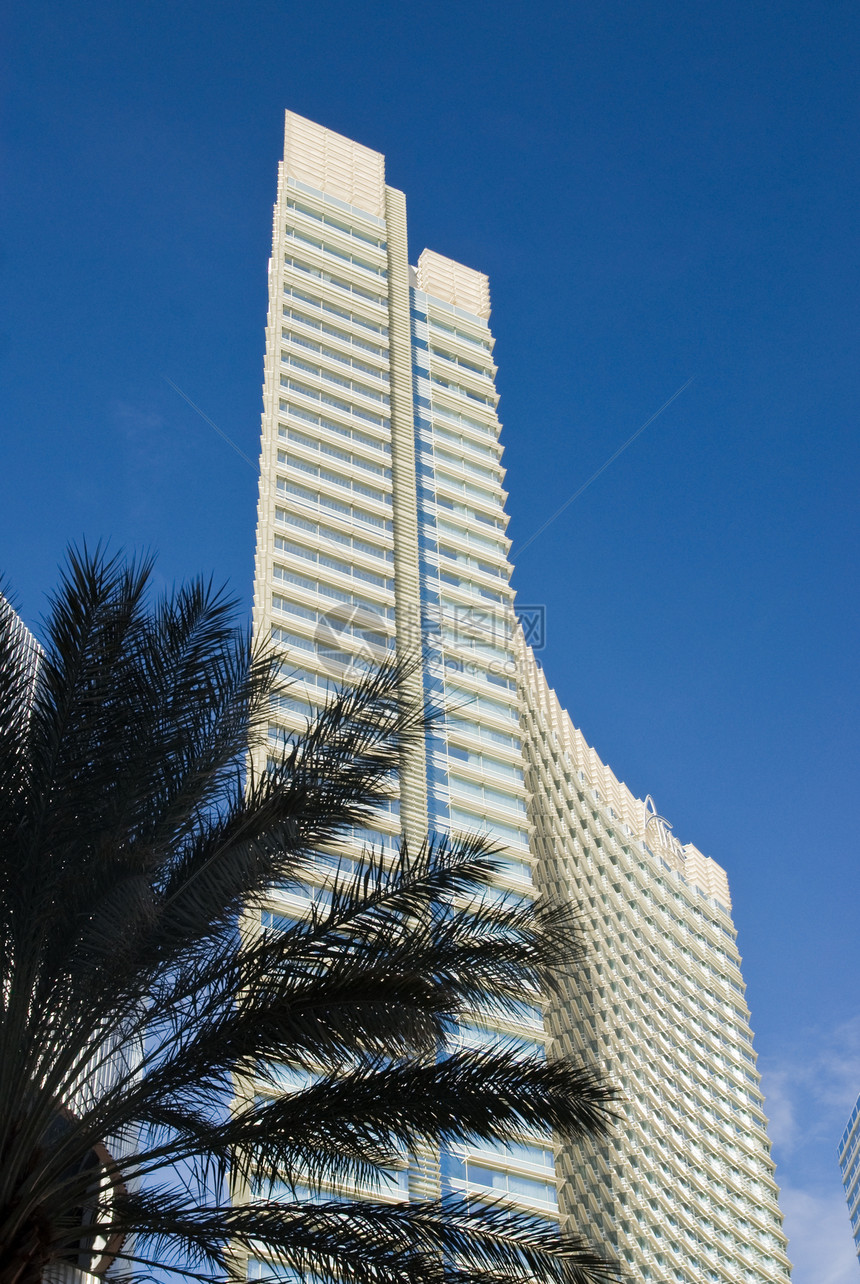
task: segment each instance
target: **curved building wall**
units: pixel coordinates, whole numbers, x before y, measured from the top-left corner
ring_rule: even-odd
[[[636,1279],[687,1284],[784,1281],[790,1274],[776,1184],[725,871],[691,845],[681,846],[650,800],[637,799],[598,757],[560,705],[530,650],[521,646],[524,725],[539,885],[550,895],[573,900],[580,909],[589,957],[550,1012],[550,1028],[559,1052],[599,1060],[622,1093],[618,1125],[606,1146],[565,1146],[559,1150],[560,1206],[575,1225],[582,1225],[583,1208]]]

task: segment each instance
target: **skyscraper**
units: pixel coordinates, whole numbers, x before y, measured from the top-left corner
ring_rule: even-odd
[[[856,1250],[860,1259],[860,1096],[857,1101],[840,1140],[838,1156]]]
[[[545,682],[513,610],[487,276],[428,250],[408,266],[405,196],[385,183],[384,156],[288,112],[270,261],[254,617],[255,632],[280,644],[296,683],[273,705],[269,739],[275,745],[303,727],[330,687],[362,667],[423,648],[424,664],[407,679],[413,696],[443,701],[450,711],[401,773],[398,796],[354,842],[393,848],[401,833],[418,841],[427,830],[484,831],[505,847],[497,892],[526,898],[543,889],[583,907],[591,947],[587,973],[570,977],[564,1000],[512,1024],[479,1024],[461,1029],[463,1042],[487,1045],[505,1036],[538,1053],[549,1045],[600,1060],[624,1090],[623,1119],[608,1145],[580,1153],[539,1135],[505,1147],[414,1157],[394,1198],[432,1196],[445,1189],[483,1190],[585,1229],[648,1281],[781,1281],[789,1275],[724,872],[692,847],[682,848],[649,800],[637,800],[585,744]]]

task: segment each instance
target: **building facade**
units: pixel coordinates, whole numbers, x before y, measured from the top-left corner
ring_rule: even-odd
[[[860,1259],[860,1096],[858,1098],[839,1143],[838,1156],[856,1251]]]
[[[35,686],[38,670],[42,655],[42,649],[33,634],[4,596],[0,593],[0,623],[4,628],[9,627],[12,641],[24,669],[28,674],[31,685]]]
[[[588,966],[571,979],[563,1001],[548,1013],[548,1024],[561,1053],[587,1056],[605,1065],[622,1092],[621,1119],[608,1145],[565,1148],[558,1157],[560,1208],[573,1220],[600,1226],[634,1279],[682,1283],[777,1281],[791,1276],[782,1221],[725,871],[691,844],[681,845],[649,796],[639,800],[603,763],[561,707],[532,654],[523,655],[524,733],[537,886],[554,897],[571,897],[580,910],[589,949]]]
[[[588,971],[571,978],[565,1000],[510,1024],[463,1026],[461,1040],[477,1046],[514,1038],[529,1052],[553,1047],[598,1059],[624,1090],[624,1118],[610,1143],[588,1154],[559,1150],[551,1136],[525,1136],[507,1147],[411,1157],[391,1198],[434,1196],[447,1189],[491,1192],[551,1219],[569,1220],[620,1256],[638,1280],[735,1283],[784,1280],[789,1274],[724,872],[692,847],[681,848],[649,800],[639,801],[601,764],[561,709],[524,640],[513,606],[487,276],[427,250],[408,264],[405,196],[385,183],[384,156],[288,112],[270,261],[254,611],[255,633],[281,645],[291,686],[273,702],[269,739],[276,746],[301,729],[334,684],[394,655],[424,653],[423,665],[407,678],[413,698],[428,697],[450,710],[402,771],[397,795],[370,829],[351,836],[358,857],[364,842],[394,849],[401,834],[417,842],[429,831],[485,831],[505,847],[497,893],[527,897],[543,890],[578,901],[590,926]]]

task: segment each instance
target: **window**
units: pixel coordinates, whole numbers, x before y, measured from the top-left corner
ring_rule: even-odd
[[[287,208],[291,209],[324,225],[330,226],[373,247],[384,251],[387,247],[385,240],[362,231],[326,213],[321,212],[291,199],[287,199]]]

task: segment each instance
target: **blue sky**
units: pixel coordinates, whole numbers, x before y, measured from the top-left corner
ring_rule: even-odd
[[[0,561],[26,619],[36,625],[67,541],[84,537],[157,552],[164,582],[210,570],[250,602],[256,474],[166,383],[171,379],[252,458],[257,458],[268,247],[285,106],[387,153],[389,181],[407,192],[413,260],[425,244],[490,274],[518,594],[547,608],[545,668],[574,719],[616,773],[729,870],[798,1284],[837,1284],[858,1279],[833,1151],[860,1083],[860,1011],[856,958],[860,905],[856,829],[858,365],[856,8],[846,3],[579,3],[273,3],[29,3],[7,20],[3,168],[2,466],[0,470]],[[691,375],[695,382],[518,558],[519,546]]]

